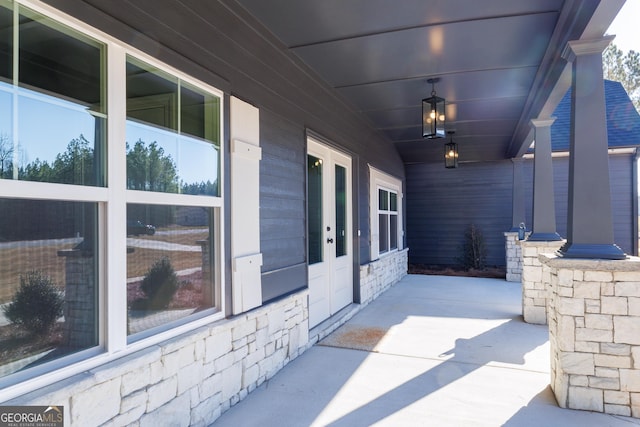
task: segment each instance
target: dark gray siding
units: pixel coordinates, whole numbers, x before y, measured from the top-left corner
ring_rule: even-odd
[[[488,249],[488,265],[505,265],[503,232],[511,229],[513,168],[510,161],[462,165],[457,170],[447,170],[441,165],[407,165],[407,228],[410,263],[440,265],[455,265],[459,256],[465,227],[473,222],[483,232]],[[634,214],[633,155],[611,155],[609,159],[615,244],[619,245],[627,254],[634,254],[634,223],[637,219]],[[569,157],[558,157],[553,159],[556,220],[556,229],[561,236],[566,237],[567,227],[568,181]],[[526,224],[528,229],[532,226],[533,159],[524,161],[523,171],[524,179]]]
[[[263,273],[270,273],[267,277],[263,277],[263,300],[266,301],[300,288],[306,286],[306,247],[305,162],[306,154],[304,145],[300,143],[305,137],[303,129],[266,110],[260,113],[260,139],[262,150],[262,159],[260,163],[260,204],[261,250],[263,254]]]
[[[451,265],[458,264],[456,259],[460,256],[466,228],[472,223],[482,231],[488,249],[487,260],[488,265],[505,265],[504,237],[502,233],[511,227],[512,205],[512,163],[508,161],[496,162],[463,164],[457,169],[445,169],[443,164],[406,165],[407,189],[407,239],[411,263],[442,265]]]
[[[609,155],[609,176],[611,187],[611,211],[613,215],[613,231],[614,241],[626,254],[635,255],[634,234],[634,226],[635,217],[633,203],[634,196],[633,179],[633,164],[635,156],[629,154]],[[567,237],[567,211],[569,187],[569,157],[558,157],[553,159],[553,175],[555,196],[556,218],[556,231],[563,237]],[[525,162],[525,183],[527,206],[526,210],[528,227],[532,224],[531,209],[533,190],[531,179],[533,175],[533,159]]]
[[[616,156],[611,156],[609,161],[612,196],[614,235],[614,241],[626,253],[630,255],[636,255],[635,250],[636,245],[634,241],[635,229],[634,225],[637,220],[637,213],[634,213],[633,162],[635,162],[635,156],[627,155],[618,155]]]
[[[634,221],[636,221],[634,212],[633,163],[636,156],[628,154],[609,155],[609,166],[612,208],[612,215],[614,230],[614,241],[626,253],[631,255],[635,254],[634,235]],[[561,236],[566,238],[567,234],[568,178],[569,157],[560,157],[553,160],[556,216],[556,225],[557,231]],[[525,171],[526,211],[528,228],[532,223],[531,213],[532,209],[532,176],[533,160],[527,160],[525,164]]]
[[[395,148],[360,115],[355,113],[336,92],[330,89],[304,64],[287,53],[280,41],[264,31],[260,24],[233,0],[207,1],[196,0],[170,1],[145,0],[129,1],[77,0],[44,0],[49,4],[131,45],[188,74],[252,104],[260,109],[263,158],[261,169],[261,241],[264,264],[263,277],[264,299],[268,300],[306,285],[306,243],[305,170],[306,130],[311,129],[354,157],[354,227],[361,230],[361,238],[355,238],[355,262],[364,264],[370,260],[369,247],[368,164],[404,180],[404,167]],[[227,274],[226,285],[229,291],[230,258],[226,256]],[[229,143],[227,133],[223,142],[225,154]],[[224,228],[227,236],[230,232],[228,219]],[[230,253],[228,240],[225,244],[226,254]],[[227,207],[226,218],[230,218]]]

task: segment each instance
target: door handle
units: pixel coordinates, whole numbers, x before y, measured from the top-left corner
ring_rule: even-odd
[[[327,238],[327,243],[332,243],[334,242],[333,238]]]

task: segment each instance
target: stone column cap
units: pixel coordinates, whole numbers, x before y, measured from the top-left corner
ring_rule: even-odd
[[[632,272],[636,271],[640,274],[640,257],[630,256],[623,260],[586,259],[566,258],[560,257],[554,254],[540,254],[538,258],[540,262],[551,267],[558,268],[582,270],[611,271],[625,271]]]

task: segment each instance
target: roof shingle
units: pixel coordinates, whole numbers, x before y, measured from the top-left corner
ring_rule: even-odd
[[[604,80],[607,119],[608,141],[609,148],[630,147],[640,146],[640,115],[633,105],[628,95],[620,82]],[[571,97],[571,87],[556,108],[553,115],[557,118],[551,128],[552,151],[568,151],[570,144]]]

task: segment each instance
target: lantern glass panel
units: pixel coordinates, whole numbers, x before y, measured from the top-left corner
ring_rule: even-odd
[[[423,137],[431,139],[442,138],[445,136],[445,99],[434,95],[434,96],[422,100]]]

